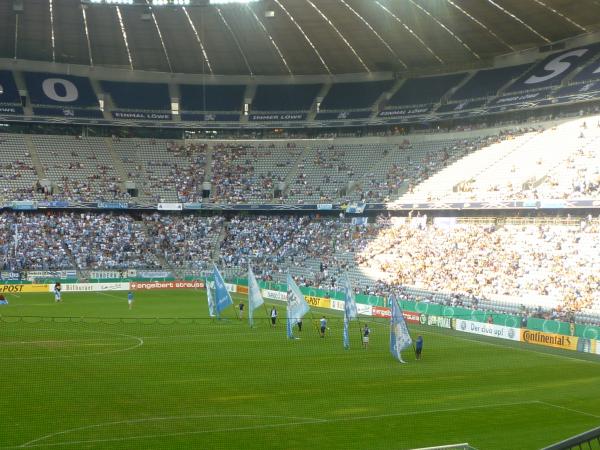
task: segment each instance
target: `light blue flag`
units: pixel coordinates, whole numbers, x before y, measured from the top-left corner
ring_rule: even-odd
[[[344,304],[344,313],[343,344],[345,349],[349,349],[350,345],[349,340],[349,323],[351,319],[356,319],[358,315],[357,308],[354,295],[349,279],[346,274],[344,290],[345,297]]]
[[[205,284],[207,292],[208,305],[209,311],[209,316],[211,317],[215,317],[216,315],[215,301],[213,291],[213,289],[209,286],[208,279],[205,279]]]
[[[224,309],[233,304],[230,294],[227,290],[223,279],[216,265],[214,265],[214,272],[215,294],[215,300],[216,312],[217,318],[220,318],[220,314]]]
[[[343,324],[343,341],[344,349],[347,349],[346,350],[350,348],[349,335],[349,320],[347,316],[348,315],[344,315]]]
[[[404,363],[401,356],[401,352],[412,345],[412,340],[400,308],[396,299],[392,296],[390,296],[390,301],[392,305],[390,328],[390,351],[397,360]]]
[[[264,304],[264,300],[262,296],[261,291],[255,276],[250,266],[249,265],[248,272],[248,287],[249,315],[248,313],[250,327],[251,326],[252,328],[254,324],[253,319],[253,311],[257,308]]]
[[[289,273],[288,272],[287,279],[287,338],[294,339],[292,328],[309,310],[309,306],[299,288]]]

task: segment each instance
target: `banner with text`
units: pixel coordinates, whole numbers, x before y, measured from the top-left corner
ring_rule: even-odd
[[[520,337],[522,342],[556,348],[571,350],[577,350],[579,337],[573,336],[569,336],[530,330],[526,329],[521,329]]]
[[[47,284],[10,284],[8,285],[0,285],[0,293],[16,294],[19,293],[35,293],[48,292],[49,290]]]
[[[182,289],[202,289],[206,287],[203,281],[188,281],[178,280],[174,281],[157,282],[153,281],[145,282],[130,282],[131,290],[159,290]]]
[[[510,327],[499,325],[483,323],[460,319],[453,319],[453,328],[456,330],[465,332],[475,334],[510,340],[516,341],[520,341],[520,329],[518,328]]]

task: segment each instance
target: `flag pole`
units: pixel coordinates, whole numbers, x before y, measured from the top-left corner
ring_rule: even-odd
[[[265,312],[268,323],[271,319],[270,316],[270,312],[269,312],[266,304],[263,300],[263,305]]]
[[[317,323],[317,321],[315,321],[314,316],[312,312],[312,310],[310,310],[311,317],[311,321],[312,321],[319,336],[320,336],[320,332],[319,327]]]

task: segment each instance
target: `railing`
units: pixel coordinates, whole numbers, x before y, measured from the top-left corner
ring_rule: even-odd
[[[600,427],[588,431],[551,445],[541,450],[554,450],[583,449],[600,449]]]

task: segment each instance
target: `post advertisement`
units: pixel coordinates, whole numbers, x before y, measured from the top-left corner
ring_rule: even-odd
[[[0,286],[0,292],[8,294],[33,293],[49,292],[49,284],[4,284]]]
[[[327,298],[312,296],[305,295],[305,299],[306,301],[310,306],[324,308],[330,308],[331,306],[331,299]]]

